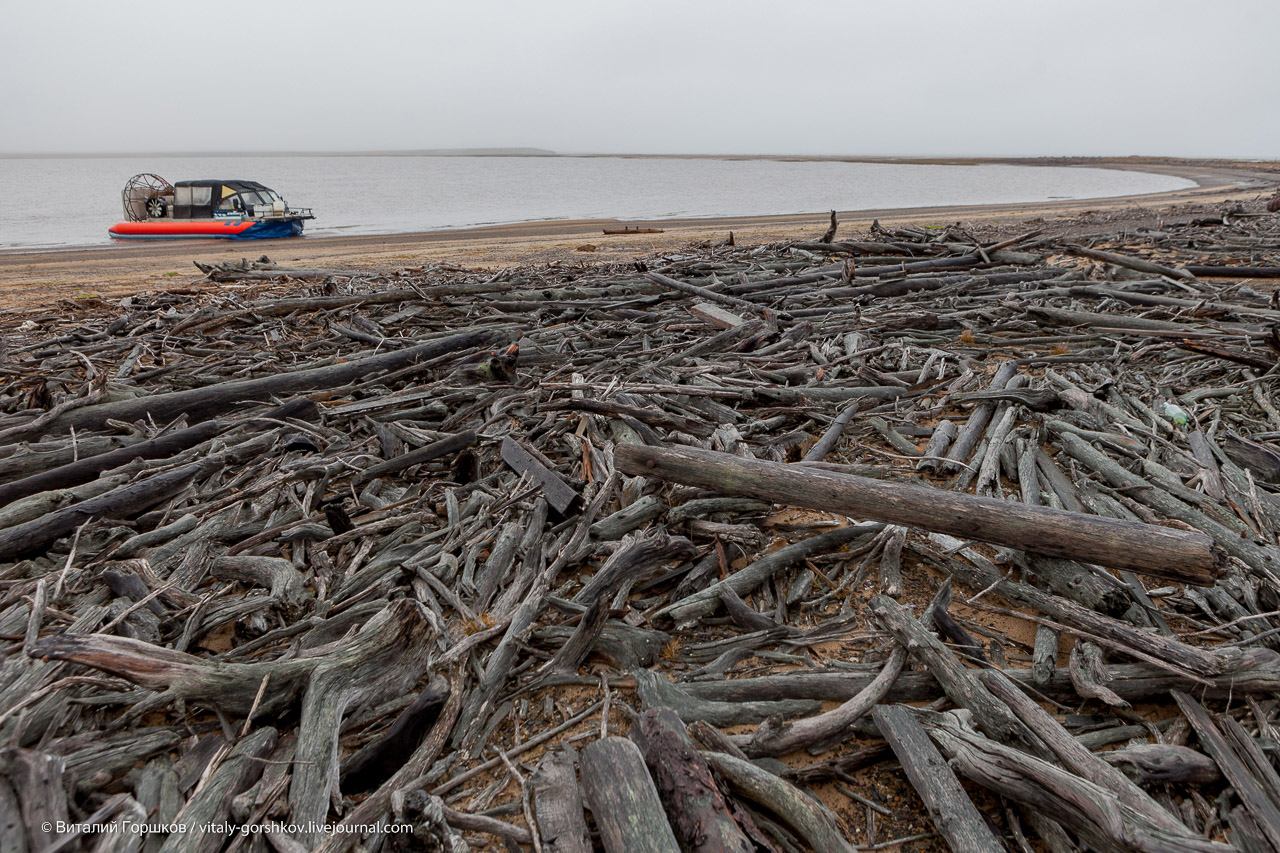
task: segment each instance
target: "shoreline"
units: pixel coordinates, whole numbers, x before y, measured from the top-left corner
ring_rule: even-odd
[[[529,263],[623,262],[702,241],[726,239],[731,231],[741,243],[815,240],[828,226],[828,213],[813,213],[644,220],[593,219],[537,221],[412,233],[291,238],[286,240],[138,242],[81,247],[0,250],[0,312],[24,311],[79,297],[117,298],[146,289],[201,286],[202,279],[192,261],[218,262],[265,254],[284,264],[358,270],[414,266],[442,262],[473,268],[496,268]],[[1017,203],[838,211],[841,234],[864,229],[876,220],[885,225],[970,223],[999,226],[1045,219],[1065,228],[1077,217],[1136,209],[1151,214],[1181,206],[1207,206],[1252,201],[1269,194],[1280,181],[1280,164],[1269,162],[1170,160],[1155,158],[1079,158],[995,159],[957,158],[945,161],[953,165],[991,163],[1072,166],[1155,172],[1195,181],[1195,187],[1153,194]],[[625,226],[662,229],[662,234],[605,235],[601,231]]]

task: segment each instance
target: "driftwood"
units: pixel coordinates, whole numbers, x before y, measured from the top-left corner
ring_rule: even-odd
[[[571,747],[548,753],[531,779],[537,816],[537,826],[543,848],[554,853],[590,853],[591,849],[587,825],[583,814],[582,795],[578,782],[575,765],[578,753]]]
[[[701,758],[676,714],[668,709],[644,712],[633,726],[631,736],[643,754],[678,841],[686,849],[696,849],[710,853],[751,853],[756,847],[730,810],[705,760]]]
[[[788,782],[746,761],[721,753],[707,753],[706,758],[713,768],[728,780],[733,788],[749,798],[767,807],[780,816],[815,849],[837,853],[851,853],[855,848],[845,839],[828,812]]]
[[[1208,583],[1223,570],[1223,557],[1207,536],[1200,534],[1101,518],[1044,507],[1022,507],[998,501],[759,461],[747,460],[713,452],[682,448],[654,448],[630,446],[617,449],[616,465],[624,473],[654,477],[715,490],[901,524],[1054,555],[1081,559],[1194,583]]]
[[[836,708],[818,715],[797,720],[777,730],[760,727],[755,734],[738,740],[746,754],[753,756],[786,754],[801,748],[843,741],[854,722],[877,706],[891,690],[902,669],[907,656],[904,648],[900,646],[895,649],[879,674],[855,695]]]
[[[878,706],[873,712],[876,723],[890,745],[915,789],[919,792],[930,815],[952,851],[963,853],[996,850],[1001,846],[982,817],[911,712],[902,706]]]
[[[30,655],[78,663],[116,675],[147,689],[164,692],[168,698],[200,701],[228,713],[242,715],[253,709],[264,714],[277,713],[292,704],[302,686],[318,669],[329,668],[336,672],[356,665],[364,668],[368,677],[378,677],[378,667],[386,664],[378,658],[423,643],[431,627],[420,606],[404,600],[388,607],[348,641],[314,647],[299,657],[275,662],[245,664],[208,662],[198,657],[120,637],[70,634],[41,640],[30,649]],[[352,684],[359,685],[359,679],[351,679]]]
[[[1173,691],[1172,695],[1205,749],[1217,764],[1251,815],[1257,826],[1273,847],[1280,847],[1280,806],[1272,797],[1278,788],[1273,782],[1269,787],[1258,780],[1253,771],[1220,732],[1209,715],[1195,699],[1180,691]],[[1267,761],[1264,767],[1256,767],[1274,780],[1275,771]]]
[[[466,332],[395,352],[367,356],[343,363],[306,369],[259,378],[233,381],[190,390],[143,396],[112,403],[103,403],[69,410],[43,427],[43,434],[70,429],[80,430],[101,427],[109,420],[128,421],[147,417],[164,423],[185,414],[190,422],[206,420],[240,404],[342,386],[355,380],[366,380],[380,372],[398,370],[416,363],[470,350],[494,343],[494,335],[482,332]]]
[[[626,738],[612,737],[596,741],[582,751],[579,761],[583,779],[583,791],[601,836],[602,843],[607,853],[675,853],[680,849],[663,811],[656,788],[639,749]]]
[[[261,727],[234,746],[224,745],[225,754],[214,772],[174,818],[173,823],[189,827],[190,831],[171,834],[160,850],[164,853],[177,853],[181,851],[196,851],[208,853],[222,849],[226,839],[226,832],[216,827],[227,823],[233,798],[254,783],[262,774],[264,767],[262,762],[276,742],[276,731],[269,727]]]
[[[413,702],[395,721],[383,735],[343,762],[340,781],[342,790],[350,793],[365,792],[384,784],[402,764],[405,752],[417,749],[432,726],[438,719],[452,690],[446,678],[438,676],[433,678]]]
[[[1016,849],[1272,849],[1280,779],[1270,766],[1279,688],[1280,403],[1266,375],[1280,353],[1280,313],[1259,281],[1280,235],[1256,199],[1244,211],[1204,209],[1182,217],[1082,213],[1068,245],[1116,256],[1103,262],[1066,248],[1057,223],[874,227],[823,243],[690,246],[628,261],[464,269],[446,264],[360,271],[225,266],[226,288],[199,281],[8,317],[0,398],[0,739],[0,826],[19,826],[23,847],[72,851],[261,850],[590,849],[589,821],[626,825],[634,812],[606,801],[644,779],[651,825],[673,827],[666,850],[699,834],[727,849],[943,848],[947,839],[920,820],[934,791],[884,763],[895,758],[872,719],[901,715],[897,746],[925,731],[968,791],[994,844]],[[222,836],[40,834],[40,821],[171,823],[179,818],[229,824]],[[573,756],[626,750],[624,777]],[[1232,276],[1210,284],[1187,274],[1222,268]],[[706,465],[753,477],[705,479]],[[271,820],[303,829],[252,831]]]
[[[926,717],[921,722],[957,772],[1008,798],[1040,813],[1079,835],[1097,849],[1147,851],[1154,853],[1173,849],[1225,853],[1229,846],[1204,839],[1180,825],[1174,829],[1152,823],[1148,818],[1117,799],[1113,793],[1054,765],[974,733],[953,714]]]

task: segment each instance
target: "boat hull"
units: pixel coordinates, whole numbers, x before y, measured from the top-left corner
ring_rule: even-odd
[[[117,239],[270,239],[297,236],[303,232],[303,219],[259,220],[232,218],[203,220],[151,220],[117,223],[108,230],[110,236]]]

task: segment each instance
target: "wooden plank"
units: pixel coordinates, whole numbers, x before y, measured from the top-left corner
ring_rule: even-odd
[[[915,719],[910,709],[900,705],[881,705],[872,710],[873,718],[923,802],[939,832],[943,835],[953,853],[987,853],[1005,848],[992,832],[927,734]]]
[[[706,302],[699,302],[690,307],[690,313],[712,327],[723,330],[737,327],[745,323],[746,319],[716,305]]]
[[[501,455],[504,462],[514,470],[521,474],[526,474],[540,486],[549,504],[563,515],[581,497],[571,488],[553,471],[549,469],[509,437],[505,437],[501,446]]]

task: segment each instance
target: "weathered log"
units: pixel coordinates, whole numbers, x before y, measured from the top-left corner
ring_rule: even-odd
[[[350,710],[386,699],[411,687],[429,664],[428,650],[435,631],[424,607],[412,599],[399,599],[364,626],[351,644],[328,649],[312,672],[301,705],[298,742],[295,751],[296,766],[289,791],[289,805],[294,822],[303,826],[293,837],[312,846],[320,836],[329,804],[339,779],[338,742],[342,721]]]
[[[332,388],[443,356],[494,344],[499,340],[499,335],[489,331],[473,331],[460,333],[394,352],[377,354],[329,365],[292,371],[249,379],[238,379],[198,388],[143,396],[120,401],[87,406],[67,411],[43,427],[40,434],[49,434],[70,429],[89,430],[101,428],[108,420],[130,421],[149,417],[159,423],[169,422],[184,413],[192,424],[224,413],[238,404]],[[19,438],[34,437],[18,433]]]
[[[461,712],[463,691],[452,687],[449,698],[427,737],[407,759],[394,775],[363,800],[357,807],[347,813],[334,832],[330,833],[315,847],[313,853],[342,853],[354,845],[358,839],[354,827],[375,823],[392,808],[393,798],[398,792],[415,789],[426,782],[421,777],[437,758],[448,740]],[[459,683],[456,673],[450,677],[451,685]]]
[[[1275,849],[1280,850],[1280,805],[1269,796],[1267,790],[1237,753],[1215,724],[1206,710],[1188,694],[1174,689],[1171,694],[1191,726],[1204,749],[1214,760],[1259,827]]]
[[[1112,792],[1052,764],[975,733],[964,727],[957,713],[923,715],[921,723],[958,772],[1004,797],[1036,811],[1075,833],[1097,850],[1164,853],[1173,849],[1190,853],[1228,853],[1230,846],[1207,840],[1182,826],[1176,832],[1151,823],[1145,816],[1118,799]]]
[[[1175,744],[1133,744],[1101,753],[1099,757],[1138,783],[1152,785],[1174,783],[1198,785],[1211,784],[1220,780],[1221,774],[1217,765],[1211,758],[1193,749]]]
[[[872,611],[898,643],[909,650],[912,656],[922,663],[937,680],[952,701],[970,711],[982,729],[991,737],[1015,744],[1038,755],[1046,754],[1044,746],[1032,732],[1012,714],[1006,705],[995,698],[979,679],[976,672],[965,667],[954,654],[892,598],[878,594],[869,601]]]
[[[707,853],[752,853],[756,848],[732,815],[706,761],[701,757],[677,715],[668,709],[646,711],[633,724],[630,736],[642,752],[677,839],[684,849],[703,851]]]
[[[582,752],[579,761],[585,797],[601,835],[601,841],[607,853],[678,853],[680,848],[665,815],[654,783],[647,769],[641,752],[631,741],[621,737],[607,737],[589,744]]]
[[[1069,671],[1078,694],[1085,699],[1094,699],[1114,707],[1128,708],[1128,703],[1108,688],[1110,676],[1102,656],[1101,650],[1095,643],[1085,643],[1077,639],[1073,646],[1069,661]]]
[[[829,853],[854,853],[855,849],[826,810],[792,784],[748,762],[723,753],[703,753],[709,764],[728,781],[736,791],[766,807],[781,817],[815,849]]]
[[[195,462],[116,488],[109,492],[16,526],[0,530],[0,561],[36,552],[58,539],[70,534],[87,521],[103,516],[122,518],[138,514],[160,502],[177,494],[205,469],[207,463]]]
[[[764,702],[797,699],[843,702],[854,697],[875,679],[880,669],[873,666],[859,672],[796,672],[791,674],[690,682],[680,686],[687,697],[723,705],[752,701]],[[1251,695],[1260,696],[1280,690],[1280,668],[1273,663],[1228,670],[1225,674],[1191,677],[1171,674],[1168,669],[1150,664],[1122,664],[1111,667],[1113,691],[1132,703],[1163,696],[1172,688],[1194,690],[1208,698],[1228,700],[1233,696]],[[1009,679],[1057,701],[1079,702],[1066,667],[1053,670],[1044,682],[1038,682],[1028,668],[1002,670]],[[883,701],[901,703],[930,701],[944,695],[933,676],[923,672],[905,671],[899,675]]]
[[[37,851],[47,849],[60,839],[56,824],[69,821],[67,792],[63,782],[65,763],[62,758],[37,751],[10,747],[0,751],[0,811],[7,820],[18,819],[14,825],[1,827],[0,845],[12,844],[15,851],[26,850]]]
[[[953,420],[941,420],[934,429],[922,453],[922,457],[916,465],[916,471],[927,470],[936,471],[941,462],[941,457],[946,453],[957,435],[957,428]]]
[[[590,652],[604,630],[610,607],[610,600],[620,587],[629,580],[635,582],[672,561],[689,559],[694,553],[693,545],[686,538],[656,534],[652,536],[624,539],[622,545],[584,586],[574,599],[587,605],[587,609],[573,633],[551,660],[543,668],[544,673],[574,672]]]
[[[689,284],[655,272],[646,272],[646,277],[655,282],[707,300],[733,307],[747,310],[757,314],[775,315],[781,318],[790,317],[784,312],[776,312],[772,309],[748,300]]]
[[[1188,264],[1183,267],[1188,273],[1197,277],[1242,279],[1247,278],[1273,279],[1280,278],[1280,267],[1269,266],[1263,267]],[[1280,206],[1274,199],[1268,207],[1274,213]],[[1277,205],[1273,209],[1270,205]]]
[[[651,619],[672,619],[678,624],[685,624],[715,610],[719,606],[721,589],[730,588],[740,596],[751,592],[777,573],[809,557],[832,551],[861,538],[870,537],[882,529],[882,525],[851,525],[806,538],[766,555],[721,581],[662,608],[653,615]],[[615,460],[621,449],[616,448]]]
[[[1066,244],[1062,247],[1070,253],[1106,263],[1110,263],[1138,271],[1180,279],[1195,280],[1195,274],[1185,268],[1176,269],[1141,259],[1119,254],[1092,249],[1073,244]]]
[[[978,445],[996,409],[996,404],[993,400],[977,403],[964,425],[959,430],[947,453],[941,469],[945,473],[953,473],[962,469]],[[1005,361],[998,367],[989,384],[989,390],[1002,390],[1013,380],[1019,368],[1015,361]]]
[[[1280,776],[1255,738],[1247,732],[1239,721],[1227,715],[1222,716],[1221,721],[1222,732],[1255,780],[1262,786],[1272,802],[1280,806]]]
[[[225,555],[214,559],[210,568],[215,576],[237,579],[259,585],[269,590],[271,597],[287,610],[293,610],[302,606],[312,594],[305,589],[305,579],[290,561],[278,557],[230,556]]]
[[[353,484],[359,485],[379,477],[383,477],[397,473],[415,465],[422,464],[443,457],[452,455],[475,444],[478,438],[475,432],[470,430],[443,438],[369,467],[358,473],[353,479]]]
[[[940,568],[974,591],[989,590],[1015,605],[1032,608],[1058,624],[1075,628],[1098,643],[1140,658],[1183,675],[1217,675],[1258,666],[1272,668],[1277,657],[1275,652],[1265,649],[1244,650],[1239,648],[1208,649],[1186,643],[1172,637],[1153,634],[1129,623],[1094,611],[1066,598],[1048,593],[1033,586],[1006,579],[990,567],[984,568],[965,561],[953,559],[939,564]]]
[[[552,853],[591,853],[592,849],[582,803],[582,792],[578,784],[575,768],[577,752],[571,745],[547,753],[530,779],[532,785],[537,825],[543,849]]]
[[[921,798],[936,827],[943,835],[953,853],[984,853],[1002,849],[1003,845],[993,833],[910,710],[901,705],[881,705],[871,710],[874,720],[893,750],[912,785]]]
[[[418,603],[404,598],[390,604],[347,641],[306,648],[295,657],[257,663],[224,663],[127,638],[98,634],[64,634],[41,639],[28,650],[32,658],[50,658],[89,666],[118,676],[147,689],[165,692],[168,698],[196,700],[230,714],[243,715],[256,706],[258,715],[276,714],[291,705],[312,674],[322,664],[352,667],[391,648],[404,647],[429,624]]]
[[[727,726],[759,722],[771,716],[792,717],[811,715],[821,710],[821,704],[809,700],[787,700],[758,702],[746,699],[730,702],[719,702],[702,699],[689,695],[679,686],[673,684],[662,675],[646,669],[638,669],[633,672],[637,692],[645,708],[668,708],[675,711],[686,723],[701,719],[715,726]]]
[[[1193,584],[1208,584],[1223,571],[1225,557],[1204,534],[942,491],[914,485],[902,485],[691,448],[656,448],[630,445],[615,449],[615,464],[622,473],[647,476],[720,491],[926,529],[982,541],[1118,567]]]
[[[574,597],[575,601],[587,604],[602,596],[611,596],[627,579],[638,583],[664,566],[676,561],[688,560],[695,555],[694,545],[687,538],[659,532],[645,536],[634,534],[623,540],[618,549],[584,585]]]
[[[159,853],[211,853],[221,850],[227,839],[225,828],[219,828],[227,822],[233,798],[251,785],[261,776],[264,766],[262,759],[266,758],[275,744],[277,733],[272,727],[262,727],[254,731],[227,751],[225,758],[174,819],[174,823],[183,826],[186,831],[171,833]]]
[[[633,503],[594,523],[590,530],[592,536],[603,541],[613,541],[659,517],[668,509],[667,504],[656,496],[648,495],[640,498]]]
[[[586,398],[572,398],[564,400],[541,404],[538,411],[578,411],[617,417],[627,416],[654,427],[676,430],[702,435],[709,434],[710,430],[700,421],[672,414],[656,409],[629,406],[605,400]]]
[[[890,690],[901,671],[907,657],[906,649],[899,645],[894,648],[879,674],[858,693],[836,708],[815,716],[798,719],[775,730],[762,726],[753,735],[730,737],[748,756],[780,755],[815,745],[824,746],[843,739],[854,722],[876,706]]]
[[[847,426],[859,410],[859,406],[856,402],[846,406],[827,428],[822,435],[805,454],[801,462],[807,463],[822,462],[825,458],[835,447]]]
[[[6,505],[21,498],[49,490],[66,488],[88,482],[102,472],[111,470],[135,459],[162,459],[201,443],[215,436],[227,428],[227,424],[215,421],[210,421],[187,429],[90,457],[17,480],[0,485],[0,505]]]
[[[998,670],[987,670],[980,675],[982,683],[1010,709],[1049,749],[1064,768],[1110,791],[1121,801],[1142,815],[1153,824],[1173,833],[1184,831],[1184,826],[1145,792],[1125,776],[1081,745],[1043,709],[1029,698]]]

